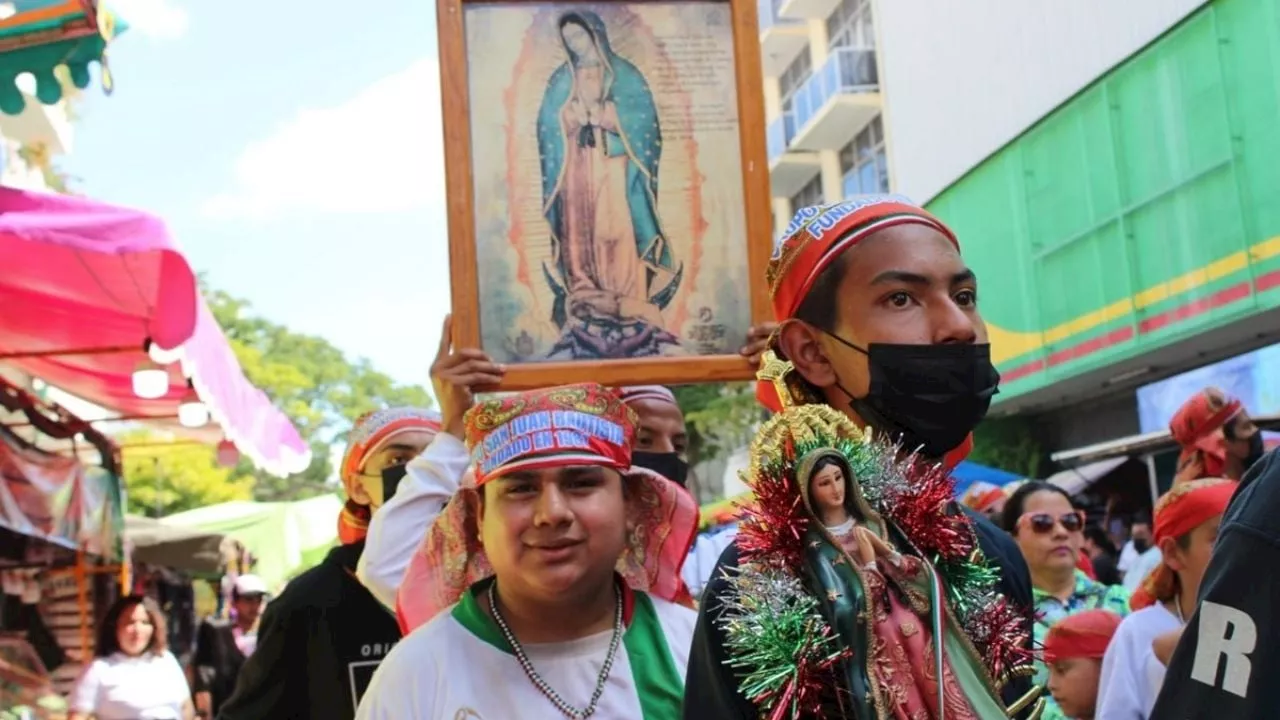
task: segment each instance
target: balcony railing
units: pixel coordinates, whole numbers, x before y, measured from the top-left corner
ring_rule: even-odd
[[[804,21],[788,18],[784,18],[779,15],[779,10],[784,0],[757,0],[758,21],[759,29],[762,33],[775,26],[793,26]]]
[[[842,94],[874,92],[878,89],[878,76],[874,50],[848,47],[832,48],[826,62],[807,79],[793,98],[795,129],[802,129],[832,97]]]
[[[767,126],[767,146],[768,160],[772,165],[779,157],[786,152],[795,134],[795,120],[794,111],[786,110]]]

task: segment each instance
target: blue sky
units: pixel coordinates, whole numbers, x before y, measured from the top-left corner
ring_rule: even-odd
[[[380,0],[367,15],[331,0],[230,0],[216,3],[175,0],[118,0],[109,3],[132,27],[109,49],[116,90],[107,98],[95,83],[83,96],[71,154],[59,160],[78,190],[95,199],[142,209],[162,217],[196,269],[207,273],[213,285],[250,301],[259,313],[299,331],[323,335],[352,356],[365,356],[401,382],[425,383],[449,300],[434,1]]]

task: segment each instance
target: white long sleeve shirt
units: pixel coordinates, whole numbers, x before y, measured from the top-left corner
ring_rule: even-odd
[[[459,488],[471,460],[462,441],[448,433],[440,432],[426,448],[406,465],[406,475],[391,498],[373,515],[368,528],[364,551],[357,565],[357,577],[384,606],[394,611],[398,591],[413,554],[436,518]]]
[[[1160,602],[1129,615],[1121,622],[1108,646],[1102,663],[1097,696],[1095,720],[1148,720],[1163,683],[1166,667],[1154,656],[1153,643],[1157,637],[1182,627],[1179,619]]]

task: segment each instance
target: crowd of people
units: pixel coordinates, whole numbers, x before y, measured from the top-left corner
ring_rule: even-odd
[[[1261,643],[1274,590],[1245,564],[1275,556],[1273,516],[1262,515],[1280,467],[1238,402],[1213,389],[1191,399],[1171,424],[1183,451],[1177,478],[1148,521],[1135,523],[1121,553],[1058,486],[1033,480],[1020,485],[991,517],[958,504],[949,471],[963,459],[999,385],[978,305],[977,279],[963,262],[957,237],[938,219],[897,196],[873,196],[800,211],[773,253],[767,277],[776,322],[752,330],[742,351],[758,366],[757,397],[773,413],[756,432],[745,477],[753,492],[734,532],[713,543],[697,541],[698,508],[689,490],[685,421],[669,389],[576,384],[478,399],[472,389],[500,383],[505,370],[478,349],[453,347],[448,319],[431,373],[439,413],[403,408],[374,412],[355,423],[340,470],[348,500],[341,517],[341,545],[268,604],[250,644],[232,627],[230,644],[246,658],[226,696],[207,683],[210,701],[175,690],[183,674],[163,644],[162,620],[143,598],[127,597],[73,699],[76,712],[103,720],[208,716],[229,720],[316,718],[388,720],[851,718],[902,719],[1080,718],[1102,720],[1271,717],[1256,678],[1272,650]]]

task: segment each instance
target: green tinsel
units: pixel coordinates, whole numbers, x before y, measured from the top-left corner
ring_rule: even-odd
[[[728,578],[736,591],[725,595],[725,612],[722,623],[731,666],[743,673],[740,689],[745,696],[766,705],[786,702],[794,711],[804,706],[812,707],[824,688],[812,682],[821,676],[805,670],[821,670],[839,661],[844,655],[832,631],[820,613],[818,603],[795,577],[747,565]]]

